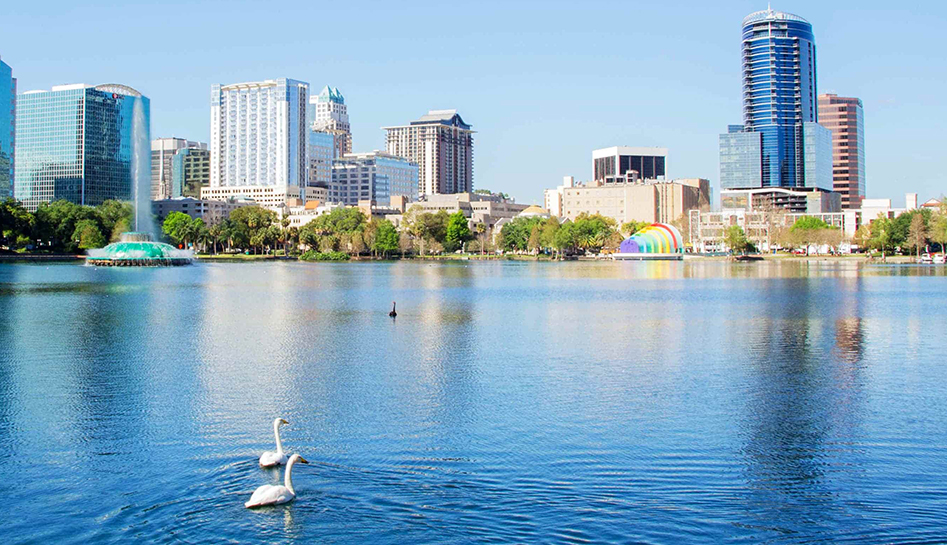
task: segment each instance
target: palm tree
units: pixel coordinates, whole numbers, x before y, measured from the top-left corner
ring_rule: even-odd
[[[480,240],[480,244],[481,256],[485,255],[484,254],[484,248],[485,244],[484,240],[484,236],[486,232],[486,225],[482,223],[478,223],[475,228],[476,231]]]

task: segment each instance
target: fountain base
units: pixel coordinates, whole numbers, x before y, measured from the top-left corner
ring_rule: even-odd
[[[127,232],[122,234],[120,241],[108,245],[102,249],[88,250],[86,260],[86,265],[121,267],[153,267],[190,265],[193,260],[193,253],[188,250],[179,250],[168,244],[154,241],[149,233]]]

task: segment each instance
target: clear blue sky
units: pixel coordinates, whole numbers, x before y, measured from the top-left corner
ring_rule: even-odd
[[[591,149],[615,145],[667,146],[670,150],[669,176],[709,178],[718,184],[718,134],[740,119],[740,30],[743,16],[766,7],[763,1],[703,2],[509,2],[185,2],[167,1],[146,5],[54,1],[7,3],[0,11],[0,56],[13,67],[21,92],[64,83],[124,83],[142,91],[152,99],[152,135],[207,140],[209,133],[209,91],[211,84],[287,77],[308,81],[317,93],[325,83],[338,87],[347,99],[356,152],[385,148],[382,126],[405,123],[432,109],[456,108],[475,129],[475,187],[510,192],[520,202],[542,202],[542,189],[558,185],[565,174],[585,180],[591,176]],[[802,15],[813,24],[818,48],[819,91],[862,98],[865,104],[868,197],[889,197],[902,206],[904,192],[917,192],[922,200],[947,192],[944,125],[947,48],[942,37],[947,11],[944,2],[861,2],[858,9],[824,1],[773,2],[773,8]]]

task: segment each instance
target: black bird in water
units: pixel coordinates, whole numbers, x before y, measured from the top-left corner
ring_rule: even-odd
[[[391,311],[389,313],[389,317],[391,317],[393,318],[397,316],[397,313],[395,309],[397,303],[393,302],[393,307]]]

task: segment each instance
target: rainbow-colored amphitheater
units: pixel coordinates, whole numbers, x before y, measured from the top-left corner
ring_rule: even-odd
[[[679,230],[672,225],[660,223],[654,223],[639,231],[622,241],[619,248],[619,253],[628,254],[676,254],[683,253],[683,241]]]

